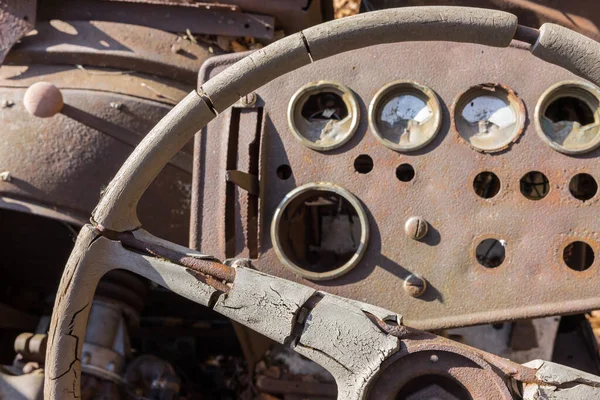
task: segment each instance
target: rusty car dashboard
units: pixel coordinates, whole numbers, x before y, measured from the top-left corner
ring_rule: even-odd
[[[590,84],[567,71],[531,57],[526,44],[515,42],[506,49],[438,41],[379,45],[334,56],[328,60],[316,62],[277,79],[244,98],[206,127],[196,138],[192,214],[192,246],[221,259],[247,257],[261,271],[337,295],[373,304],[403,314],[405,325],[428,330],[600,309],[598,252],[600,248],[596,178],[600,178],[598,139],[600,93]],[[202,83],[244,56],[236,54],[210,58],[199,72]]]

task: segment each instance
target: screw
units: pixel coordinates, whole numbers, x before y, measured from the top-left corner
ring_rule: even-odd
[[[257,95],[253,92],[242,97],[240,101],[242,106],[247,107],[251,107],[255,105],[257,100]]]
[[[430,357],[430,361],[433,363],[437,363],[439,361],[439,357],[436,355],[431,355]]]
[[[425,237],[427,233],[428,229],[428,222],[421,217],[417,217],[413,216],[408,219],[405,224],[405,234],[410,238],[415,240],[419,240]]]
[[[122,103],[114,102],[110,102],[110,107],[111,107],[117,110],[121,110],[123,106],[123,104]]]
[[[182,50],[181,45],[178,43],[173,43],[171,47],[171,52],[175,54],[179,54]]]
[[[417,275],[411,274],[405,279],[403,287],[407,294],[408,294],[412,297],[418,297],[422,295],[425,291],[427,287],[426,280]]]
[[[0,180],[6,182],[11,182],[12,178],[12,177],[9,171],[5,171],[0,173]]]
[[[237,259],[232,262],[231,266],[235,268],[239,267],[244,268],[251,268],[251,263],[246,259]]]

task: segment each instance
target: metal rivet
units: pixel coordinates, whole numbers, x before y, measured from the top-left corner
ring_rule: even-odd
[[[121,110],[123,106],[123,104],[122,103],[114,102],[110,102],[110,107],[113,108],[117,110]]]
[[[422,239],[427,234],[428,228],[428,223],[423,218],[419,217],[410,217],[405,224],[405,234],[410,238],[417,240]]]
[[[422,295],[425,291],[427,286],[425,279],[421,278],[420,276],[411,274],[405,279],[403,287],[406,292],[412,297],[418,297]]]
[[[32,85],[26,90],[23,101],[26,110],[32,115],[42,118],[46,118],[51,117],[58,113],[62,110],[64,104],[61,92],[56,86],[48,82],[37,82]]]
[[[240,99],[240,103],[244,106],[247,107],[251,107],[255,105],[257,100],[257,97],[255,93],[253,92],[244,96]]]
[[[431,355],[430,357],[430,361],[433,363],[437,363],[439,360],[438,356],[436,355]]]

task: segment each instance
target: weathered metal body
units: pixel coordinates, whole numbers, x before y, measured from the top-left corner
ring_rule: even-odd
[[[597,260],[587,271],[574,271],[566,266],[561,256],[568,241],[581,240],[591,245],[596,254],[600,248],[596,232],[600,230],[595,217],[598,198],[583,202],[574,198],[568,191],[570,178],[581,171],[600,177],[596,161],[599,149],[580,156],[568,156],[555,151],[542,141],[531,118],[542,92],[557,82],[581,79],[562,69],[531,58],[522,44],[499,50],[470,44],[429,43],[407,43],[369,47],[314,63],[282,77],[257,90],[257,108],[233,108],[223,113],[202,132],[195,143],[198,156],[194,212],[193,245],[220,258],[245,257],[257,251],[255,265],[262,271],[346,297],[377,304],[402,314],[407,325],[425,329],[434,329],[582,311],[600,307],[600,293],[595,282],[599,272]],[[276,208],[286,193],[303,184],[324,181],[342,186],[360,199],[368,214],[370,237],[365,255],[356,268],[339,278],[318,282],[300,278],[282,264],[274,252],[269,231]],[[442,128],[432,143],[415,152],[401,153],[390,150],[377,141],[368,126],[368,105],[377,89],[397,79],[410,79],[429,87],[439,96],[443,114]],[[358,130],[348,143],[332,151],[319,152],[302,145],[290,134],[286,118],[287,101],[297,89],[309,82],[332,79],[352,89],[359,100],[361,120]],[[459,135],[453,125],[453,106],[458,96],[471,86],[488,82],[501,83],[515,91],[524,104],[525,128],[516,142],[500,153],[486,154],[474,150]],[[225,175],[233,159],[259,158],[260,204],[257,230],[250,229],[243,204],[253,196],[240,188],[229,192]],[[506,259],[498,268],[490,269],[478,264],[474,252],[479,240],[487,237],[506,241]],[[519,190],[520,177],[531,171],[542,171],[550,181],[550,193],[538,202],[526,198]],[[476,174],[488,170],[499,176],[501,188],[495,198],[481,199],[472,188]],[[403,224],[413,216],[421,216],[430,224],[426,236],[418,241],[405,237]],[[401,289],[405,278],[416,273],[427,280],[427,289],[421,297],[413,298]],[[200,80],[204,82],[240,57],[234,55],[209,60],[202,70]],[[352,164],[361,153],[373,158],[373,171],[359,175]],[[411,182],[398,181],[394,170],[404,162],[414,166],[415,176]],[[277,168],[283,164],[291,166],[292,176],[285,181],[276,175]],[[234,205],[241,204],[231,219],[227,213]],[[239,128],[233,121],[235,113],[241,113]],[[258,244],[247,241],[257,231]],[[261,142],[250,150],[243,143]],[[241,161],[236,168],[249,172]],[[235,249],[226,247],[235,241]]]

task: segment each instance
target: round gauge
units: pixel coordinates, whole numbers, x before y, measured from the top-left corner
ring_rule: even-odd
[[[536,128],[540,137],[554,149],[565,154],[581,154],[595,149],[600,143],[600,91],[593,85],[581,82],[568,81],[555,84],[543,93],[539,100],[535,110],[535,120]]]
[[[442,116],[439,102],[436,95],[431,89],[411,81],[396,81],[386,85],[376,93],[370,105],[369,112],[370,129],[377,139],[387,147],[396,151],[407,152],[417,150],[425,146],[433,140],[440,128]]]
[[[460,137],[476,150],[489,153],[501,151],[507,148],[518,139],[523,130],[526,117],[524,105],[512,90],[503,85],[497,84],[482,84],[470,88],[459,96],[453,107],[453,124]]]
[[[276,254],[283,264],[298,275],[313,280],[324,280],[336,278],[348,272],[358,264],[365,252],[369,233],[367,216],[359,200],[344,188],[330,183],[319,182],[306,184],[295,189],[287,194],[276,209],[271,227],[271,238]]]
[[[288,107],[288,124],[295,137],[303,144],[311,149],[323,151],[330,150],[340,147],[350,139],[358,127],[360,117],[358,104],[354,95],[350,89],[337,83],[328,81],[319,81],[307,84],[298,90],[292,97]]]

